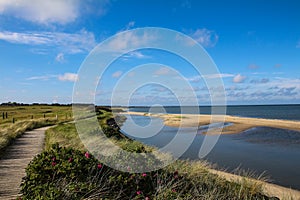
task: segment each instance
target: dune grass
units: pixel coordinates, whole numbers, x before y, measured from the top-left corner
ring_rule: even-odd
[[[40,105],[31,105],[29,106],[0,106],[0,129],[11,125],[14,119],[15,122],[27,120],[49,118],[56,118],[61,121],[64,120],[70,120],[72,117],[72,110],[71,106],[62,106]],[[3,112],[4,114],[4,119],[3,116]],[[7,119],[6,116],[6,112],[7,114]]]
[[[229,181],[215,174],[210,172],[211,165],[204,161],[195,161],[179,160],[156,172],[156,175],[149,179],[149,184],[153,189],[149,199],[225,199],[277,199],[275,198],[269,198],[263,194],[262,184],[255,181],[251,180],[246,177],[237,182],[233,181]],[[61,124],[56,127],[47,130],[46,136],[45,149],[50,150],[52,145],[58,143],[60,146],[73,148],[85,152],[86,150],[80,140],[74,124]],[[124,190],[113,191],[113,189],[109,189],[110,185],[105,181],[103,181],[103,177],[87,177],[86,181],[95,186],[88,193],[84,195],[84,199],[145,199],[147,196],[135,195],[126,198],[126,188],[123,188]],[[125,137],[112,137],[111,139],[122,148],[128,150],[129,147],[132,150],[138,149],[140,150],[143,145],[143,151],[151,151],[152,147],[148,147],[140,143],[141,142],[131,140]],[[113,116],[111,113],[106,111],[102,111],[98,113],[99,122],[104,128],[107,127],[106,120]],[[175,180],[173,179],[174,173],[179,174],[181,178]],[[110,169],[106,175],[113,176],[114,170]],[[113,187],[118,188],[120,183],[117,180]],[[101,184],[97,183],[101,179]],[[73,183],[65,183],[69,185]]]
[[[35,129],[36,128],[53,125],[57,123],[57,120],[55,119],[38,119],[36,120],[32,120],[20,121],[13,124],[0,129],[0,153],[10,144],[11,144],[14,139],[21,136],[24,132]]]
[[[0,106],[0,153],[16,138],[22,135],[26,131],[41,127],[48,126],[72,120],[71,110],[71,106],[46,106],[37,105],[35,106]]]

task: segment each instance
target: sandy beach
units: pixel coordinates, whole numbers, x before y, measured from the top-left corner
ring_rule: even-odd
[[[169,126],[178,127],[180,126],[185,127],[193,127],[211,124],[212,123],[223,122],[232,123],[232,125],[223,128],[222,134],[232,134],[239,133],[248,129],[255,127],[269,127],[285,129],[300,131],[300,121],[270,119],[252,118],[231,116],[229,115],[215,115],[212,119],[212,115],[206,115],[184,114],[158,114],[138,112],[134,112],[130,111],[125,114],[136,115],[148,116],[157,117],[163,119],[165,125]],[[211,131],[210,134],[214,134],[214,131]]]

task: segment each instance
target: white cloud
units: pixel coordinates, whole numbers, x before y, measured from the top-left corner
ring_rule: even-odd
[[[64,54],[63,53],[59,53],[56,57],[55,60],[58,62],[63,62],[64,60]]]
[[[137,34],[134,32],[126,32],[119,35],[117,35],[109,42],[108,46],[102,49],[103,51],[122,52],[129,48],[136,48],[149,44],[155,40],[156,38],[156,36],[152,34],[150,35],[149,33]]]
[[[0,33],[0,40],[4,40],[11,43],[31,45],[41,45],[51,47],[56,47],[65,53],[72,53],[70,54],[85,52],[90,50],[95,47],[96,43],[95,38],[93,33],[84,30],[80,31],[76,33],[51,32],[29,32],[25,33],[11,32],[5,31]]]
[[[154,75],[158,76],[163,75],[167,75],[172,73],[175,72],[170,69],[171,68],[165,67],[161,67],[161,68],[155,71],[154,74]]]
[[[280,102],[284,102],[299,101],[300,97],[300,79],[286,78],[276,77],[278,78],[273,78],[269,80],[257,79],[255,83],[258,81],[265,83],[263,84],[252,84],[245,87],[238,87],[234,86],[226,89],[227,93],[227,100],[229,101],[250,102],[261,101]]]
[[[189,35],[195,40],[203,46],[206,47],[214,47],[218,41],[219,37],[215,32],[216,31],[209,30],[205,28],[201,29],[198,29],[194,31],[190,34]]]
[[[65,24],[74,21],[79,16],[80,6],[80,0],[25,0],[27,1],[21,0],[0,0],[0,14],[6,14],[29,21],[36,23],[44,24],[53,23]]]
[[[242,76],[241,74],[237,74],[237,75],[233,77],[233,82],[236,83],[240,83],[244,82],[244,81],[246,78],[246,76]]]
[[[56,78],[58,76],[56,75],[46,75],[42,76],[35,76],[27,78],[26,80],[41,80],[46,81],[52,78]]]
[[[122,75],[122,71],[116,71],[116,72],[112,74],[113,79],[114,78],[118,78]]]
[[[135,23],[135,21],[130,21],[126,26],[125,30],[128,30],[134,27]]]
[[[73,73],[66,73],[62,75],[58,75],[58,80],[62,81],[66,81],[75,82],[78,80],[78,75]]]
[[[150,58],[150,56],[144,54],[138,51],[132,51],[134,52],[130,52],[122,56],[123,57],[126,59],[129,58],[137,58],[139,59]]]
[[[219,78],[223,78],[234,77],[234,75],[232,74],[207,74],[209,75],[205,75],[202,77],[210,79]]]
[[[234,75],[233,74],[229,74],[223,73],[225,74],[219,73],[221,74],[209,74],[201,76],[199,75],[200,76],[196,76],[186,79],[189,81],[195,83],[197,83],[204,79],[208,79],[223,78],[234,77]]]
[[[107,8],[110,3],[109,0],[90,1],[72,0],[0,0],[0,14],[10,16],[28,21],[39,24],[47,25],[51,24],[62,24],[62,25],[76,21],[81,15],[85,14],[102,15],[106,13]]]

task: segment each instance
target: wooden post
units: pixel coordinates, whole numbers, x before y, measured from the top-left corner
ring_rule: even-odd
[[[15,118],[14,119],[13,117],[12,122],[15,123]]]
[[[44,119],[46,117],[44,113]]]
[[[8,117],[8,113],[6,111],[6,120]]]
[[[31,119],[33,119],[34,118],[32,114]]]
[[[2,116],[4,120],[5,118],[5,113],[3,111]]]

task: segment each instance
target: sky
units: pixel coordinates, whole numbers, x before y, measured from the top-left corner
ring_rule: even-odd
[[[87,90],[93,96],[96,104],[110,105],[113,100],[115,105],[177,105],[183,103],[188,106],[194,102],[187,93],[186,82],[195,95],[197,102],[201,105],[211,105],[214,97],[220,95],[220,88],[225,91],[226,105],[278,104],[300,104],[300,2],[296,0],[230,0],[226,1],[176,0],[172,1],[146,0],[42,0],[0,0],[0,102],[45,103],[71,103],[75,94],[74,85],[81,81],[80,69],[85,66],[91,51],[108,38],[127,31],[123,38],[114,37],[112,43],[115,51],[129,45],[151,44],[156,36],[148,35],[138,36],[131,32],[137,28],[154,27],[176,31],[192,38],[202,46],[217,68],[216,73],[206,74],[200,73],[186,60],[169,52],[156,49],[142,49],[124,53],[108,66],[103,74],[96,75],[95,85]],[[206,85],[211,81],[215,83],[221,80],[223,85]],[[156,80],[165,81],[169,86],[157,84]],[[146,80],[154,80],[152,84],[142,84]],[[138,83],[140,87],[134,88],[131,86]],[[178,76],[183,77],[179,82]]]

